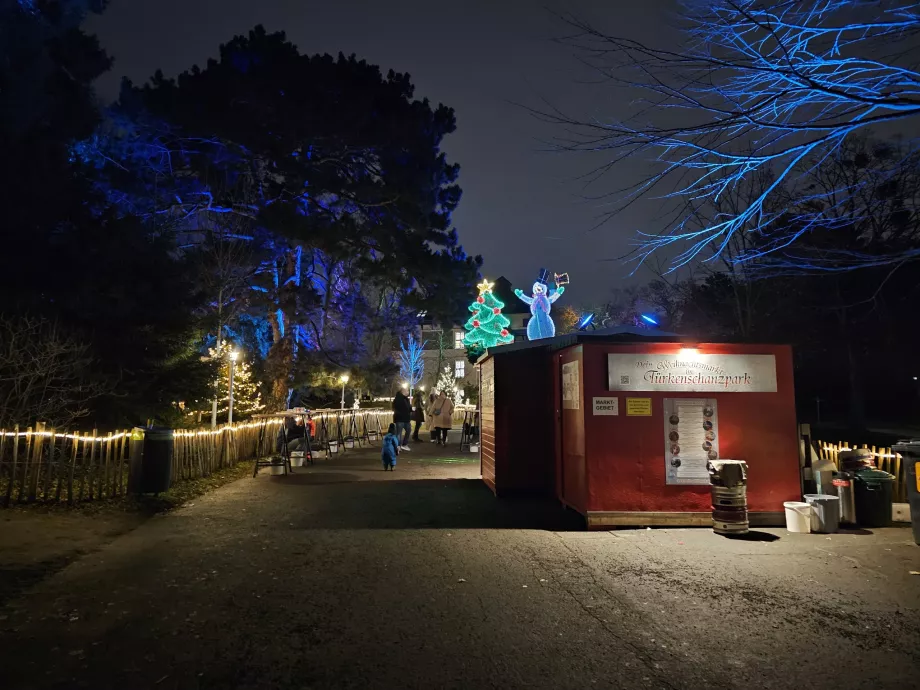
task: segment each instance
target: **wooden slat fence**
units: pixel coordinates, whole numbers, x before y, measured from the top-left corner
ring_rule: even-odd
[[[60,433],[38,422],[34,427],[0,430],[0,506],[9,507],[25,503],[68,503],[123,497],[128,489],[131,432],[127,430],[102,434],[95,430],[88,432]],[[273,451],[278,422],[269,420],[265,423],[243,423],[203,430],[178,430],[174,432],[173,482],[208,476],[215,471]]]
[[[59,432],[38,422],[32,427],[0,430],[0,507],[36,502],[73,504],[77,502],[123,497],[128,489],[132,431],[128,430],[101,433],[97,430],[85,432]],[[175,430],[174,437],[172,477],[174,482],[206,477],[218,470],[274,453],[281,419],[267,419],[222,426],[212,429]],[[375,409],[357,410],[325,410],[312,413],[319,429],[322,418],[332,437],[342,441],[349,429],[344,419],[354,416],[361,435],[375,429],[385,432],[392,415],[391,411]]]
[[[894,502],[903,503],[907,501],[906,466],[900,454],[892,451],[891,448],[871,446],[866,444],[856,445],[841,441],[836,443],[819,441],[815,441],[820,457],[832,461],[839,470],[839,454],[844,451],[855,449],[864,449],[870,451],[875,459],[877,467],[882,470],[894,475],[893,498]]]
[[[363,439],[368,438],[370,432],[376,432],[376,438],[380,439],[386,432],[393,415],[392,411],[373,408],[355,410],[351,409],[342,410],[328,409],[311,411],[312,418],[316,425],[316,435],[314,439],[314,449],[322,449],[327,447],[330,441],[337,441],[341,446],[346,438]]]
[[[23,429],[17,427],[10,431],[0,430],[0,506],[11,506],[24,503],[65,501],[69,504],[79,501],[124,496],[130,432],[122,431],[101,435],[95,430],[91,432],[59,433],[38,422],[34,427]]]

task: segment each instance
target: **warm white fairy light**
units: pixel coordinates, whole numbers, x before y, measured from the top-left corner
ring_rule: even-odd
[[[285,421],[279,417],[252,422],[240,423],[225,426],[214,429],[190,430],[174,430],[174,437],[183,438],[214,436],[228,432],[235,433],[264,426],[280,426]],[[97,442],[114,441],[131,436],[131,432],[121,432],[103,436],[94,436],[64,433],[56,433],[49,431],[28,431],[0,431],[0,436],[7,437],[33,437],[77,440],[85,442]],[[316,411],[312,413],[315,420],[327,420],[341,414],[337,409],[330,411]],[[358,413],[363,414],[372,414],[378,417],[390,415],[392,413],[381,410],[365,410]],[[351,410],[345,412],[350,414]]]
[[[833,446],[825,445],[823,448],[824,451],[834,451],[841,452],[855,450],[862,450],[874,457],[881,458],[901,458],[900,453],[880,453],[869,451],[866,449],[852,449],[848,447],[842,447],[838,448]]]

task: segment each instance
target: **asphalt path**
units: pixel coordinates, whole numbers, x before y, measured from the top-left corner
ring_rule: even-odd
[[[261,476],[235,482],[120,536],[9,602],[0,621],[0,686],[7,688],[768,688],[900,688],[920,686],[920,575],[920,552],[904,529],[827,537],[766,530],[748,541],[725,540],[706,530],[637,530],[589,533],[559,505],[496,500],[478,478],[479,466],[470,456],[421,445],[401,456],[396,472],[382,472],[375,450],[347,453],[284,477]]]

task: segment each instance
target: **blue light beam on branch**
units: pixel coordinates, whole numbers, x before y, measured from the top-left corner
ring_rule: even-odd
[[[424,347],[427,341],[420,342],[410,335],[406,344],[400,338],[400,352],[399,356],[401,380],[408,383],[410,390],[416,387],[422,379],[424,372],[424,364],[423,355]]]
[[[920,73],[913,68],[912,42],[920,31],[920,4],[900,1],[816,0],[765,2],[754,0],[684,1],[686,48],[681,52],[651,48],[633,40],[604,33],[577,19],[566,19],[578,32],[569,40],[587,51],[585,59],[614,84],[643,92],[640,112],[627,121],[579,120],[556,111],[539,113],[546,120],[567,126],[570,135],[558,144],[565,150],[612,154],[587,177],[594,181],[631,156],[649,157],[657,163],[655,172],[629,188],[603,193],[600,198],[614,203],[605,219],[644,196],[680,202],[684,210],[661,233],[640,232],[631,257],[641,264],[658,250],[668,250],[671,271],[696,260],[715,260],[737,232],[758,233],[757,251],[732,257],[737,263],[782,253],[812,229],[837,230],[840,216],[826,211],[844,202],[857,191],[843,187],[818,194],[801,192],[809,203],[798,204],[791,218],[788,209],[776,210],[779,192],[804,189],[803,179],[856,132],[920,114]],[[770,182],[738,214],[715,216],[702,226],[691,221],[757,173],[770,175]],[[859,252],[848,257],[859,266]],[[901,261],[904,256],[889,256],[887,261]]]

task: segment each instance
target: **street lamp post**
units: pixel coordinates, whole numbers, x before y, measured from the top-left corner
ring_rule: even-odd
[[[228,411],[228,423],[233,423],[233,403],[234,373],[235,365],[238,355],[237,351],[230,351],[228,355],[229,359],[229,388]]]
[[[341,406],[341,410],[345,410],[345,384],[349,381],[349,377],[346,373],[340,377],[340,382],[342,383]]]

